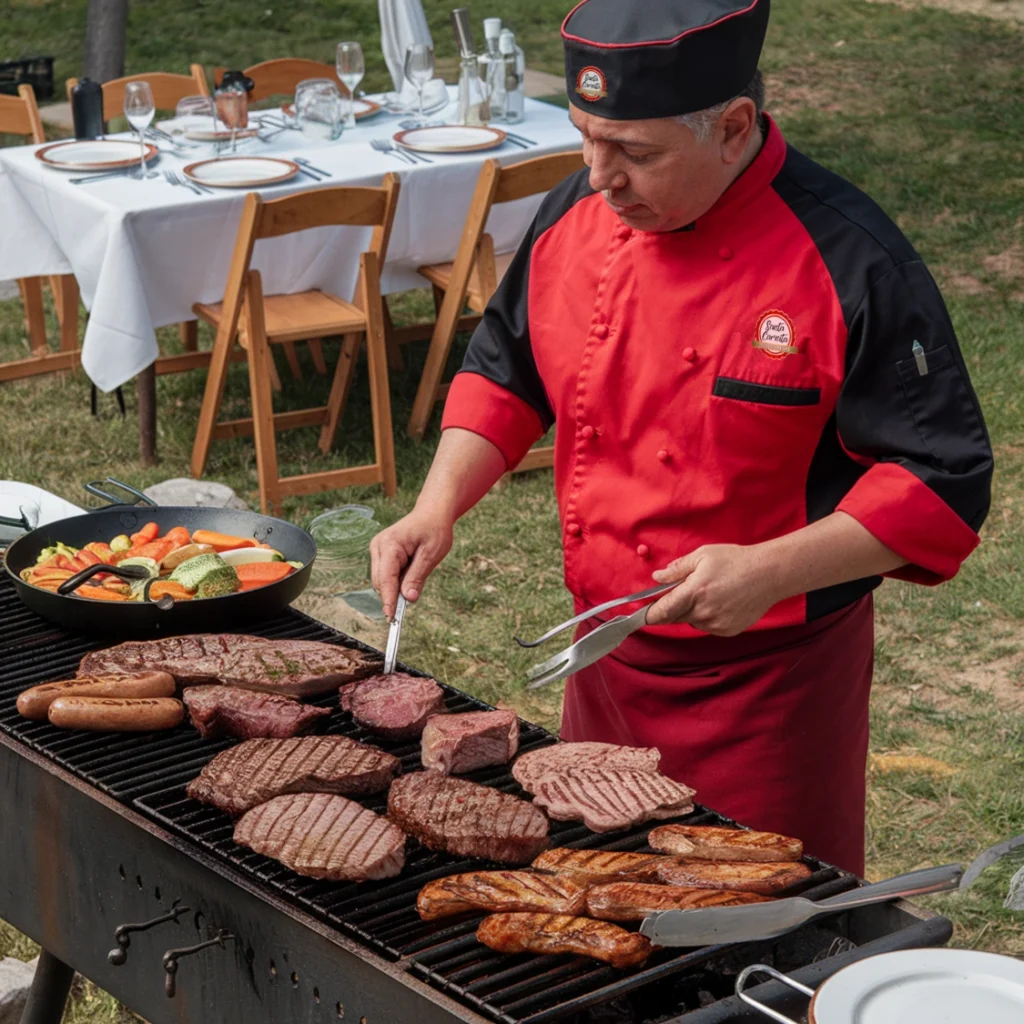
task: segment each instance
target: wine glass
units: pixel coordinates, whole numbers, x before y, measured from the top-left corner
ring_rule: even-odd
[[[416,88],[418,96],[418,107],[419,125],[423,125],[425,121],[423,105],[423,96],[424,86],[434,77],[434,51],[430,45],[422,43],[414,43],[409,45],[406,51],[404,63],[404,74],[406,79]]]
[[[152,122],[155,112],[155,105],[151,89],[147,81],[135,81],[127,84],[124,97],[124,113],[130,125],[139,135],[141,158],[140,166],[137,178],[156,177],[157,172],[146,173],[146,152],[145,131]]]
[[[347,87],[349,94],[349,111],[345,124],[345,128],[355,128],[354,106],[355,98],[355,90],[365,73],[365,66],[363,53],[359,42],[342,42],[337,45],[336,56],[336,68],[339,79]]]

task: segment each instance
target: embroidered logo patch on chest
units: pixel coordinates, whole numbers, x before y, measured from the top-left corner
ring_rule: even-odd
[[[780,359],[792,354],[799,354],[799,350],[794,343],[795,332],[792,321],[783,312],[776,310],[769,310],[760,316],[757,323],[755,338],[752,343],[754,348],[761,350],[767,356],[774,359]]]
[[[585,100],[593,102],[603,98],[607,95],[606,80],[602,70],[589,65],[580,71],[577,78],[576,90]]]

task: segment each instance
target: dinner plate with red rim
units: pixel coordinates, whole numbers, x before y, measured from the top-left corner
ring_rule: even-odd
[[[191,128],[184,131],[185,138],[191,141],[206,142],[231,142],[233,137],[231,129],[211,129]],[[254,137],[258,134],[257,128],[253,127],[234,130],[234,141],[240,141]]]
[[[138,141],[96,139],[98,140],[71,140],[49,144],[37,150],[34,155],[45,165],[59,170],[72,171],[114,170],[136,166],[141,162],[140,147]],[[146,142],[146,160],[150,160],[158,155],[158,147]]]
[[[300,171],[298,164],[282,158],[240,156],[215,158],[194,162],[184,168],[185,176],[196,183],[210,187],[231,188],[258,188],[285,182],[295,177]]]
[[[371,117],[381,112],[383,108],[380,104],[370,100],[361,98],[355,99],[354,116],[357,121]],[[290,102],[282,105],[281,109],[283,113],[289,117],[295,117],[295,109],[294,102]],[[347,102],[342,106],[347,114]]]
[[[433,153],[465,153],[491,149],[500,145],[506,140],[506,133],[498,128],[454,125],[440,125],[403,130],[392,136],[396,144],[410,150]]]

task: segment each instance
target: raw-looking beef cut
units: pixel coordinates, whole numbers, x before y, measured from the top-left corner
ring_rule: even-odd
[[[422,733],[422,762],[425,768],[434,768],[446,774],[465,774],[487,766],[506,764],[517,752],[519,739],[519,723],[516,714],[509,710],[494,710],[435,716],[429,719]]]
[[[527,863],[548,846],[548,820],[536,806],[503,792],[433,771],[423,771],[404,776],[393,783],[388,796],[388,816],[406,832],[416,837],[429,848],[464,856],[515,864]]]
[[[235,826],[234,841],[282,863],[299,874],[321,879],[360,881],[398,876],[404,865],[405,834],[388,820],[344,797],[323,793],[299,793],[279,796],[248,811]]]
[[[185,688],[183,695],[192,722],[203,738],[230,736],[241,739],[260,738],[287,738],[310,732],[330,716],[330,709],[309,706],[291,698],[224,685],[203,685]]]
[[[416,738],[421,734],[429,718],[444,711],[444,692],[434,680],[400,673],[373,676],[360,682],[348,684],[340,688],[340,702],[343,710],[351,712],[357,723],[384,738],[396,741]]]
[[[657,772],[661,753],[655,748],[638,748],[598,742],[565,742],[525,753],[516,760],[512,769],[513,776],[528,793],[536,793],[536,782],[545,775],[556,774],[575,768],[625,768]]]
[[[517,912],[532,911],[566,914],[584,914],[586,906],[587,888],[569,877],[549,876],[527,871],[479,871],[449,876],[428,883],[420,892],[417,901],[417,910],[423,920],[432,920],[471,911],[498,912]]]
[[[598,767],[594,768],[576,768],[542,776],[535,784],[535,802],[544,808],[553,820],[582,820],[591,831],[604,832],[628,828],[648,820],[674,817],[692,812],[693,790],[655,772],[641,770]]]
[[[210,683],[218,683],[289,696],[302,697],[327,693],[344,683],[364,677],[380,669],[380,659],[342,646],[311,641],[263,638],[231,634],[196,634],[148,641],[132,641],[88,654],[81,661],[77,674],[81,676],[111,673],[134,674],[154,670],[168,672],[182,686]]]
[[[749,893],[630,882],[621,882],[595,886],[587,890],[585,914],[596,919],[626,922],[643,920],[647,915],[670,910],[685,910],[719,906],[733,906],[767,901],[765,897]]]
[[[399,760],[385,752],[342,736],[308,736],[288,739],[251,739],[225,750],[212,759],[186,789],[189,797],[211,804],[232,815],[238,815],[259,804],[285,793],[322,792],[346,795],[363,795],[385,791],[401,768]]]

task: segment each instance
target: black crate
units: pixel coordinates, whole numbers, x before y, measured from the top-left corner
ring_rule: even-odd
[[[12,61],[0,62],[0,94],[17,95],[18,87],[24,83],[33,87],[37,101],[50,100],[54,95],[54,77],[53,72],[54,58],[49,56],[36,56]]]

